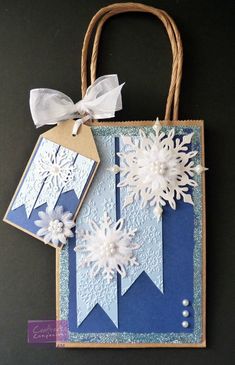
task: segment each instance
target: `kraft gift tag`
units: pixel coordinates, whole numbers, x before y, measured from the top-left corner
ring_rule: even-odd
[[[48,244],[52,246],[61,248],[66,242],[68,238],[73,236],[74,221],[77,215],[97,169],[100,161],[99,156],[90,127],[83,124],[79,129],[77,135],[73,136],[72,131],[74,124],[74,120],[69,120],[61,122],[55,127],[42,134],[39,138],[10,204],[4,217],[4,221]],[[52,236],[55,230],[61,236]]]

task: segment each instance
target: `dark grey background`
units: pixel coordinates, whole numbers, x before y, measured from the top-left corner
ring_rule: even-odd
[[[234,64],[234,1],[177,0],[149,1],[145,3],[165,9],[175,20],[181,32],[184,46],[184,69],[181,102],[180,119],[204,119],[206,135],[206,162],[210,169],[207,175],[207,247],[208,251],[207,328],[208,349],[154,349],[118,350],[106,349],[94,350],[80,349],[70,350],[28,346],[26,342],[26,328],[28,319],[55,319],[55,259],[54,250],[6,224],[1,223],[0,281],[0,364],[110,364],[185,364],[201,364],[225,365],[233,363],[232,348],[234,344],[234,280],[234,219],[233,197],[234,183],[234,163],[232,157],[234,150],[234,93],[233,86]],[[112,2],[108,1],[66,0],[62,1],[0,0],[0,73],[1,95],[0,101],[1,149],[1,216],[3,216],[39,134],[47,129],[36,130],[31,119],[28,103],[29,89],[37,87],[46,87],[58,89],[69,95],[76,101],[80,98],[80,59],[83,37],[90,19],[99,8]],[[111,19],[105,28],[102,40],[99,61],[99,75],[117,72],[121,81],[127,81],[123,91],[124,109],[118,115],[118,119],[153,119],[157,116],[163,117],[166,95],[170,76],[171,56],[169,42],[161,24],[153,16],[141,14],[124,14]]]

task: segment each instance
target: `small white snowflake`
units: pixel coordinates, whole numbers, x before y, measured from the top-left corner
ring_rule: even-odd
[[[135,201],[140,199],[142,209],[148,204],[154,207],[154,213],[159,220],[163,211],[162,206],[165,206],[167,201],[170,204],[171,208],[176,209],[175,199],[180,200],[182,197],[185,202],[193,204],[192,198],[188,191],[188,186],[196,187],[197,185],[193,178],[195,172],[199,174],[207,169],[199,165],[194,168],[194,162],[190,160],[199,152],[195,151],[189,151],[189,145],[192,139],[193,133],[183,136],[182,140],[176,138],[174,142],[175,128],[171,129],[168,135],[161,131],[161,124],[157,121],[153,127],[154,132],[148,136],[140,129],[140,138],[134,140],[130,137],[125,136],[121,137],[126,148],[124,152],[118,153],[121,167],[115,165],[108,170],[115,173],[120,172],[122,177],[121,182],[117,185],[120,187],[127,187],[128,191],[128,195],[125,199],[125,207]]]
[[[79,244],[75,247],[75,251],[81,251],[84,255],[81,261],[81,266],[91,266],[91,271],[90,273],[91,277],[95,277],[101,270],[103,275],[109,284],[112,279],[116,271],[124,278],[126,275],[125,265],[138,265],[136,258],[132,252],[140,247],[138,244],[132,243],[132,240],[135,235],[136,229],[127,230],[124,226],[124,219],[119,219],[117,222],[113,223],[106,211],[100,222],[100,225],[91,220],[89,224],[91,230],[79,231],[77,232],[78,236],[84,244]]]
[[[38,173],[41,180],[47,179],[47,183],[52,189],[58,190],[64,187],[67,183],[73,179],[73,175],[74,167],[72,164],[72,160],[67,158],[66,151],[61,152],[63,153],[57,153],[45,152],[42,156],[38,163]]]
[[[45,244],[52,243],[58,247],[62,244],[66,244],[68,238],[74,236],[74,235],[71,229],[76,225],[72,219],[72,213],[68,211],[63,212],[63,206],[57,206],[54,210],[47,207],[45,212],[41,211],[38,214],[41,219],[34,222],[36,226],[41,228],[37,231],[37,235],[44,237]]]

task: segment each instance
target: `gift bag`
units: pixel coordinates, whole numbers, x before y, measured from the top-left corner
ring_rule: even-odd
[[[82,80],[82,92],[84,96],[87,88],[87,54],[93,32],[95,32],[91,62],[91,83],[95,81],[98,47],[103,25],[108,18],[123,12],[145,12],[153,14],[163,23],[170,40],[173,58],[171,79],[164,120],[142,121],[105,122],[89,121],[100,158],[100,165],[78,215],[76,223],[76,234],[62,250],[56,252],[57,306],[57,319],[68,321],[69,334],[67,341],[57,342],[57,346],[72,347],[205,347],[205,209],[204,142],[203,121],[199,120],[178,121],[178,112],[183,53],[179,32],[172,18],[162,10],[136,3],[121,3],[107,6],[99,11],[90,22],[83,43],[81,72]]]

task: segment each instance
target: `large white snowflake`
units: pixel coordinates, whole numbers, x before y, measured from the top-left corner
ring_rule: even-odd
[[[160,123],[157,121],[153,127],[154,132],[147,136],[141,129],[139,138],[132,139],[131,137],[123,136],[122,139],[125,146],[125,151],[118,153],[120,160],[120,167],[116,165],[109,169],[115,173],[121,172],[121,182],[117,185],[120,187],[127,187],[128,193],[125,199],[125,206],[129,205],[135,200],[140,200],[142,209],[148,204],[154,208],[154,213],[159,220],[163,211],[162,207],[168,202],[173,209],[177,209],[175,199],[180,200],[182,197],[185,202],[193,204],[192,198],[188,191],[188,186],[196,187],[197,185],[193,178],[195,172],[199,174],[207,169],[200,165],[194,166],[194,162],[190,160],[197,154],[197,151],[189,151],[189,145],[192,139],[193,133],[183,136],[182,139],[178,138],[174,140],[175,132],[175,128],[171,129],[168,135],[162,131]]]
[[[82,256],[81,265],[85,267],[90,265],[91,269],[90,276],[94,277],[101,271],[105,279],[106,277],[108,284],[113,278],[116,271],[123,277],[126,276],[125,266],[130,265],[139,265],[133,252],[140,247],[137,243],[132,243],[132,240],[135,235],[136,229],[129,229],[124,228],[124,219],[120,219],[114,223],[105,211],[103,218],[100,221],[100,225],[91,220],[89,224],[90,230],[77,231],[77,235],[84,244],[80,243],[75,247],[75,251],[81,251]]]
[[[73,175],[74,167],[72,164],[72,160],[67,157],[66,150],[61,153],[57,153],[45,152],[42,156],[38,163],[38,173],[41,180],[47,179],[47,183],[48,183],[50,187],[56,190],[60,190],[63,187],[70,181],[73,179]]]

